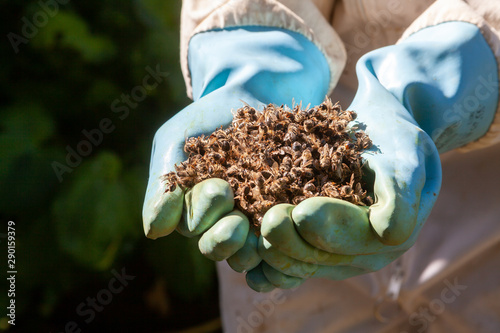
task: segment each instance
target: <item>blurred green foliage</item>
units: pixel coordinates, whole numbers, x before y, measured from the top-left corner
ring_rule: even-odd
[[[67,297],[90,284],[106,286],[112,269],[131,266],[141,270],[132,273],[148,275],[147,281],[165,279],[169,295],[187,302],[214,290],[214,265],[198,253],[196,241],[173,235],[164,240],[152,241],[145,239],[142,229],[141,209],[148,173],[151,145],[155,130],[172,115],[189,103],[179,65],[179,47],[180,1],[148,0],[106,0],[72,1],[47,11],[40,4],[56,1],[5,0],[0,2],[3,17],[0,23],[7,33],[0,54],[0,214],[3,221],[16,221],[16,263],[18,271],[16,285],[16,317],[30,316],[31,320],[53,318]],[[148,68],[158,68],[170,74],[124,115],[112,112],[112,103],[142,84]],[[68,149],[77,150],[78,144],[88,139],[83,132],[98,128],[104,118],[110,119],[114,129],[109,133],[104,133],[101,142],[85,152],[77,166],[69,167],[67,161]],[[42,17],[40,13],[45,13],[46,22],[38,21],[33,32],[26,27],[26,21],[36,24],[35,17]],[[53,162],[67,166],[58,178]],[[8,300],[5,292],[0,294],[0,307],[4,309]],[[1,253],[6,253],[6,242],[0,238]],[[7,290],[6,279],[2,277],[0,284],[1,290]],[[2,259],[0,270],[6,272],[6,263]],[[0,330],[6,328],[4,317],[0,322]],[[7,233],[5,225],[0,233]],[[29,38],[24,32],[30,30]]]

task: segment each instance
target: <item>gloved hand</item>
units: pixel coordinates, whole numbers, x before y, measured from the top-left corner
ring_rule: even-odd
[[[301,278],[316,277],[340,279],[377,270],[390,263],[413,245],[436,200],[441,182],[440,153],[459,147],[484,135],[492,122],[498,104],[498,86],[497,65],[493,53],[476,26],[461,22],[449,22],[421,30],[397,45],[378,49],[363,56],[356,65],[359,87],[354,100],[349,108],[358,114],[355,124],[367,132],[374,146],[361,156],[366,160],[367,182],[373,184],[374,204],[368,208],[331,198],[310,198],[297,205],[278,205],[270,209],[264,217],[261,229],[262,236],[259,240],[259,253],[265,262],[280,272]]]
[[[257,238],[249,229],[248,219],[239,212],[233,211],[234,205],[233,194],[227,183],[219,179],[206,180],[185,192],[178,187],[172,192],[166,193],[167,188],[162,176],[173,170],[175,164],[184,161],[187,157],[183,150],[185,138],[211,133],[219,127],[229,125],[233,117],[231,111],[247,104],[257,108],[269,103],[290,105],[294,99],[303,103],[319,104],[327,93],[330,82],[330,71],[326,59],[313,43],[300,34],[280,29],[261,27],[241,27],[200,33],[191,39],[189,47],[189,66],[192,79],[194,102],[166,122],[156,133],[153,145],[149,180],[143,210],[144,229],[147,236],[153,239],[167,235],[176,229],[182,234],[191,237],[202,234],[199,243],[200,251],[213,260],[227,260],[233,269],[243,272],[256,269],[246,276],[255,289],[265,290],[270,283],[263,275],[264,268],[276,284],[286,287],[282,274],[265,265],[258,266],[261,260],[257,253]],[[289,278],[294,282],[299,279]]]

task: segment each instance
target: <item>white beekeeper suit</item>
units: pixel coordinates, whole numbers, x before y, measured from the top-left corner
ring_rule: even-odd
[[[278,290],[265,294],[255,292],[246,285],[244,274],[233,272],[224,261],[218,264],[222,316],[224,331],[232,332],[500,332],[500,176],[500,144],[500,117],[498,113],[488,133],[481,139],[468,145],[459,152],[454,151],[442,155],[443,179],[441,194],[415,245],[397,261],[377,272],[341,281],[310,279],[294,290]],[[478,26],[497,57],[500,53],[500,1],[490,0],[386,0],[209,0],[184,0],[182,12],[181,43],[181,61],[189,95],[191,95],[190,78],[187,63],[188,44],[191,37],[197,33],[217,28],[247,25],[273,26],[300,32],[316,44],[327,58],[333,74],[332,99],[341,101],[342,105],[349,105],[357,87],[354,67],[358,59],[371,50],[396,43],[400,38],[426,27],[449,21],[465,21]],[[498,84],[485,83],[484,89],[498,90]]]

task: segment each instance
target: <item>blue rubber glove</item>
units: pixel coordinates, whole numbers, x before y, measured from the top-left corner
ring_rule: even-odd
[[[449,22],[421,30],[397,45],[379,49],[362,56],[357,65],[359,87],[354,100],[349,108],[358,114],[355,124],[367,132],[374,146],[362,155],[366,163],[366,180],[373,185],[375,203],[369,208],[355,206],[350,203],[330,198],[310,198],[297,205],[277,205],[266,213],[261,228],[262,236],[259,240],[259,253],[265,262],[284,274],[303,278],[316,277],[340,279],[377,270],[389,264],[413,245],[436,200],[440,188],[441,176],[439,153],[462,146],[483,136],[492,122],[498,104],[498,86],[497,65],[493,53],[476,26],[461,22]]]
[[[200,251],[213,260],[227,260],[233,269],[244,272],[256,269],[246,277],[256,290],[268,290],[273,284],[266,278],[262,266],[258,266],[261,260],[257,253],[257,237],[249,231],[248,220],[240,213],[233,211],[234,205],[233,194],[227,183],[219,179],[206,180],[185,192],[178,187],[172,192],[166,193],[167,188],[162,176],[173,170],[175,164],[184,161],[187,157],[183,149],[186,138],[210,133],[220,127],[229,125],[233,117],[230,109],[236,109],[246,104],[258,108],[270,103],[291,105],[293,100],[305,103],[319,104],[327,93],[330,79],[329,67],[323,55],[314,44],[300,34],[280,29],[261,27],[240,27],[240,28],[212,31],[198,34],[191,39],[189,47],[189,64],[192,80],[194,102],[166,122],[157,132],[154,139],[149,178],[143,211],[144,230],[147,236],[153,239],[167,235],[175,230],[189,237],[203,234],[199,242]],[[275,283],[282,281],[281,288],[294,284],[277,272],[273,272],[271,267],[263,266]],[[295,283],[299,279],[289,278]]]

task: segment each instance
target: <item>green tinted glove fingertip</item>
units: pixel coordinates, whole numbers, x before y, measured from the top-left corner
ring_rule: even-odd
[[[184,222],[186,223],[188,231],[193,235],[197,235],[202,233],[213,225],[223,216],[233,210],[234,204],[234,194],[229,184],[224,180],[217,178],[212,178],[203,181],[197,184],[185,194],[185,204],[183,214]]]
[[[292,218],[295,224],[297,230],[301,237],[314,246],[326,252],[349,255],[356,255],[368,252],[375,251],[378,244],[376,237],[371,228],[368,218],[368,209],[365,207],[357,206],[346,201],[327,197],[318,197],[305,200],[298,205],[292,212]],[[359,245],[364,243],[364,247]],[[372,244],[375,240],[376,244]]]
[[[175,230],[181,218],[182,212],[182,208],[184,197],[184,191],[178,186],[173,192],[165,193],[166,187],[161,183],[156,191],[157,194],[145,201],[143,212],[143,226],[145,234],[148,238],[154,239],[168,235]]]
[[[242,273],[247,272],[259,265],[262,260],[258,252],[258,238],[252,229],[248,233],[247,238],[243,247],[239,249],[236,253],[227,259],[228,264],[234,271]]]
[[[286,275],[275,269],[271,266],[265,262],[262,262],[262,266],[263,272],[268,281],[272,283],[276,287],[282,289],[290,289],[295,288],[301,285],[305,280],[302,278]]]
[[[249,230],[249,222],[247,217],[242,213],[236,210],[235,210],[226,215],[207,231],[203,234],[198,243],[200,251],[203,254],[208,258],[215,261],[221,261],[227,259],[244,246]]]
[[[246,274],[246,281],[249,287],[254,290],[258,292],[269,292],[275,289],[274,285],[268,280],[264,274],[261,263],[258,266],[251,270]]]
[[[411,235],[415,228],[417,220],[420,195],[414,195],[405,197],[398,195],[396,190],[392,188],[396,180],[386,181],[385,184],[380,184],[381,180],[379,180],[379,184],[374,185],[380,188],[378,191],[379,195],[379,201],[370,207],[369,212],[369,218],[371,226],[380,242],[386,245],[395,246],[403,244]],[[386,177],[380,176],[381,179]]]

